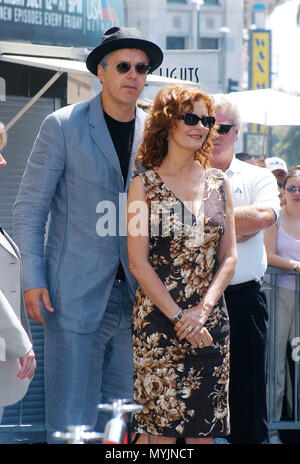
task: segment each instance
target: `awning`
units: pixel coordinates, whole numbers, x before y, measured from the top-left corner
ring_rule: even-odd
[[[48,66],[52,66],[51,68],[47,67],[46,69],[51,69],[57,72],[51,77],[51,78],[23,108],[16,114],[12,120],[7,123],[5,127],[6,131],[7,131],[23,116],[25,112],[29,110],[34,103],[42,96],[65,71],[61,69],[57,69],[55,66],[56,59],[35,57],[30,56],[14,55],[7,54],[3,53],[5,54],[1,54],[1,61],[3,61],[31,66],[39,67],[43,68],[46,64],[43,60],[48,61]],[[67,60],[62,61],[70,61],[70,63],[75,63],[75,61]]]
[[[41,68],[56,71],[64,72],[69,73],[91,75],[86,67],[85,62],[67,59],[59,58],[54,58],[40,57],[8,54],[4,53],[5,54],[1,54],[1,61]]]
[[[290,126],[295,125],[300,126],[300,97],[272,89],[261,89],[257,90],[253,90],[229,93],[228,98],[236,104],[239,110],[243,122],[260,124],[266,126]]]

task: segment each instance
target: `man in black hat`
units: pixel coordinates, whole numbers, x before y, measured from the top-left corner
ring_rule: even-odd
[[[24,294],[28,315],[37,322],[45,325],[45,362],[46,421],[49,443],[54,432],[72,425],[88,425],[97,430],[103,429],[106,419],[97,412],[97,405],[118,398],[132,399],[133,393],[131,342],[131,315],[136,283],[128,269],[126,234],[126,195],[133,172],[133,157],[141,141],[146,114],[136,107],[136,102],[145,84],[147,72],[155,70],[162,62],[163,56],[160,47],[146,40],[136,29],[114,27],[106,31],[99,46],[87,56],[87,68],[101,80],[102,92],[91,100],[63,108],[50,115],[44,120],[29,159],[14,208],[14,233],[21,250],[24,273]],[[44,246],[45,227],[49,216],[49,222],[45,251]]]

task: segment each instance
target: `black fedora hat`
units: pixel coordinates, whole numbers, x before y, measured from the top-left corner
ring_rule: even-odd
[[[88,56],[86,60],[86,65],[88,70],[95,75],[97,75],[97,68],[101,59],[109,53],[120,49],[131,48],[143,50],[148,56],[149,60],[150,72],[151,72],[158,68],[162,62],[163,58],[163,53],[159,46],[158,46],[152,42],[145,39],[141,32],[134,28],[120,27],[112,27],[106,31],[103,35],[101,44],[92,51]]]

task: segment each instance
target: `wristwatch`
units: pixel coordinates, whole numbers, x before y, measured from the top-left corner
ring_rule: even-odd
[[[180,321],[182,318],[182,313],[181,315],[182,309],[180,309],[176,315],[169,319],[174,322],[174,321],[178,320],[176,321]]]

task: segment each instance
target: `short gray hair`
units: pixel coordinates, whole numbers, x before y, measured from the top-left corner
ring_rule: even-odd
[[[225,94],[213,94],[213,99],[215,110],[216,111],[221,108],[229,112],[231,118],[234,125],[237,129],[240,129],[241,125],[241,118],[237,105],[230,100]]]
[[[111,52],[109,53],[102,58],[99,63],[99,65],[105,69],[106,67],[108,57],[114,52]]]

